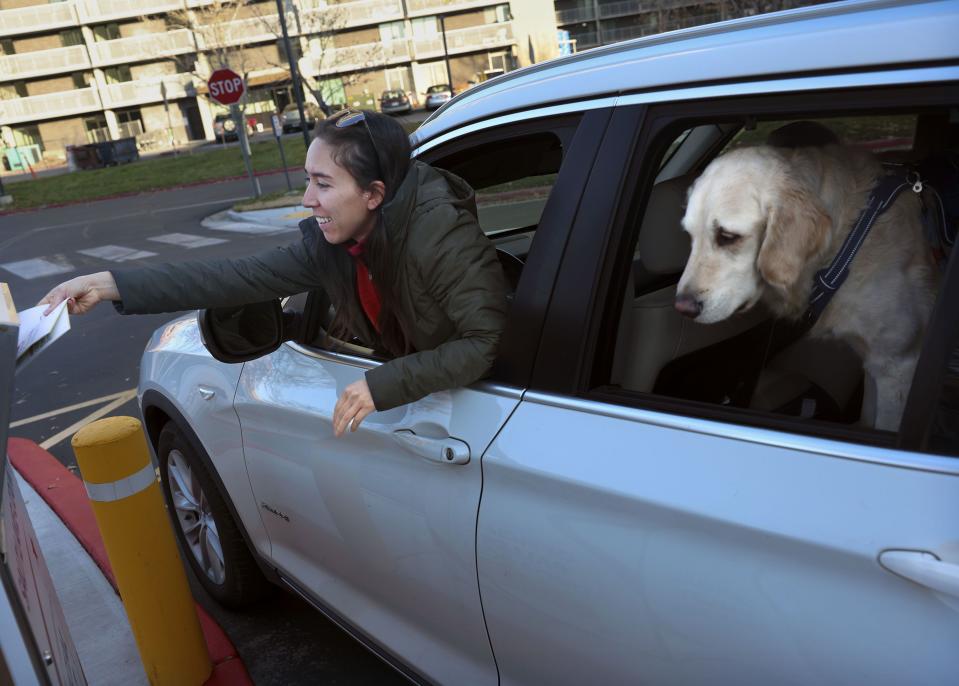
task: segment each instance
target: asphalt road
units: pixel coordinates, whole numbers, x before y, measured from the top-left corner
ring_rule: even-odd
[[[32,306],[59,282],[80,274],[173,260],[243,255],[296,239],[296,231],[267,235],[213,231],[200,227],[201,220],[249,194],[249,181],[241,180],[31,212],[0,215],[0,281],[7,282],[19,310]],[[75,459],[69,444],[70,437],[84,423],[100,416],[139,415],[134,400],[123,394],[136,388],[140,356],[152,331],[176,315],[120,316],[106,304],[87,316],[71,318],[72,330],[17,373],[10,434],[39,442],[68,467],[75,469]],[[195,594],[228,632],[257,685],[407,683],[342,631],[296,597],[278,589],[273,598],[244,613],[225,611],[205,596],[195,579],[191,579]],[[285,188],[283,174],[260,177],[264,193]]]

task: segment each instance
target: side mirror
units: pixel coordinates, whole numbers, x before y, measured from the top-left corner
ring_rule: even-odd
[[[285,319],[279,299],[239,306],[206,309],[198,312],[198,323],[203,343],[212,356],[221,362],[238,363],[252,360],[268,354],[276,350],[284,340],[292,339],[295,333],[289,324],[285,325]]]

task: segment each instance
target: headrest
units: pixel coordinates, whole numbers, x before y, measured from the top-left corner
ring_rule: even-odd
[[[693,179],[689,175],[678,177],[658,183],[652,189],[638,238],[637,251],[642,264],[646,271],[663,275],[679,273],[684,269],[690,252],[689,236],[681,228],[681,220],[685,210],[686,192]]]

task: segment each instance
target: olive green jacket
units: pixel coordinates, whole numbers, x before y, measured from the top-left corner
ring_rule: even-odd
[[[405,321],[414,322],[411,344],[417,352],[385,362],[365,373],[376,408],[383,411],[421,398],[432,392],[464,386],[484,376],[491,367],[505,320],[508,286],[492,244],[478,226],[474,193],[467,183],[455,175],[415,161],[393,199],[383,207],[385,226],[398,262],[393,286]],[[163,264],[113,272],[121,299],[115,306],[123,314],[154,313],[239,305],[326,288],[326,278],[343,278],[317,268],[317,243],[324,240],[313,217],[300,223],[301,240],[248,257]],[[379,339],[372,327],[354,333],[365,342]]]

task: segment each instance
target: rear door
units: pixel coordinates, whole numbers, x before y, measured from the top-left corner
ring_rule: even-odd
[[[926,107],[947,114],[956,90],[926,89],[693,101],[684,106],[621,107],[614,115],[584,195],[588,211],[577,214],[549,311],[531,388],[483,458],[484,486],[477,536],[480,585],[488,627],[503,685],[604,683],[701,684],[731,683],[949,684],[959,672],[959,449],[955,427],[958,266],[955,254],[942,289],[900,435],[864,430],[852,423],[761,411],[738,405],[733,387],[715,403],[683,394],[709,378],[722,379],[764,353],[740,349],[749,339],[728,336],[675,361],[670,356],[697,335],[688,330],[672,342],[671,300],[660,302],[679,274],[650,273],[651,262],[635,254],[636,235],[670,216],[677,232],[681,208],[649,210],[671,144],[698,126],[742,127],[763,119],[790,121],[852,111],[875,117],[896,104],[904,115]],[[615,377],[624,353],[658,371],[655,385],[635,387],[629,376]],[[632,320],[659,324],[624,330]],[[646,244],[651,259],[657,242]]]

